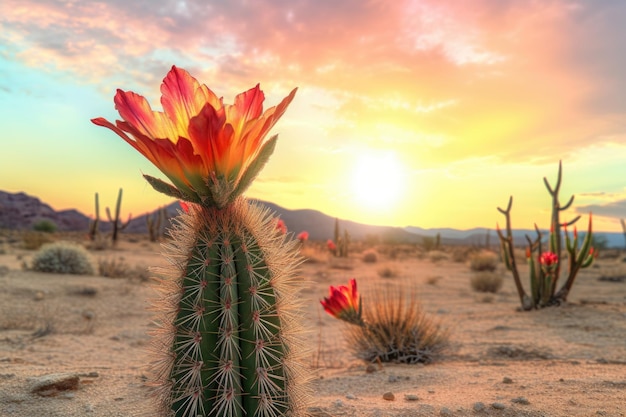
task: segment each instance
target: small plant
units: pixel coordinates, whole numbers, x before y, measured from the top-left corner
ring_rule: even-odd
[[[357,357],[370,362],[430,363],[448,346],[449,336],[447,330],[424,313],[417,299],[417,292],[414,288],[407,292],[402,286],[392,291],[387,285],[384,289],[375,292],[371,306],[364,310],[357,290],[356,281],[352,278],[347,286],[330,287],[329,297],[322,299],[321,303],[327,313],[334,317],[351,324],[346,333],[346,337],[350,347]]]
[[[377,269],[377,273],[379,277],[384,278],[394,278],[398,276],[398,269],[390,265],[386,264],[387,265],[383,265]]]
[[[434,250],[439,250],[440,248],[441,238],[440,233],[437,233],[435,237],[424,236],[422,239],[422,246],[424,250],[428,252]]]
[[[504,233],[497,226],[497,232],[500,240],[503,260],[506,266],[512,273],[523,310],[528,310],[559,305],[565,302],[579,270],[588,267],[592,264],[597,253],[592,246],[592,217],[590,213],[587,232],[581,243],[575,225],[572,240],[566,228],[576,223],[580,219],[580,215],[567,222],[560,222],[560,212],[568,209],[574,201],[573,194],[565,205],[560,205],[559,194],[562,177],[562,165],[560,161],[556,183],[554,189],[544,176],[544,183],[552,198],[552,209],[547,251],[544,249],[541,230],[535,224],[535,229],[537,236],[534,240],[526,236],[527,243],[526,256],[529,265],[530,281],[530,295],[527,294],[521,282],[516,261],[510,214],[513,200],[511,195],[506,210],[498,207],[498,211],[504,215],[506,220],[506,228]],[[562,254],[562,243],[565,243],[569,268],[566,280],[557,292],[557,284],[561,274],[561,267],[565,263]]]
[[[32,230],[45,233],[53,233],[57,231],[57,225],[51,220],[47,219],[43,219],[34,223],[32,227]]]
[[[102,258],[98,260],[98,275],[103,277],[114,278],[125,278],[129,277],[131,269],[130,267],[123,257],[119,257],[117,258]]]
[[[94,271],[90,259],[89,255],[83,247],[69,242],[62,241],[43,245],[33,256],[31,267],[34,271],[65,274],[92,275]]]
[[[342,235],[339,224],[339,221],[336,217],[335,221],[334,236],[334,240],[333,242],[336,248],[335,252],[336,256],[340,257],[345,258],[349,256],[349,249],[351,241],[351,237],[348,231],[345,228]]]
[[[372,249],[367,249],[369,250],[364,251],[361,258],[364,263],[376,263],[378,260],[378,255],[376,251]]]
[[[48,233],[37,231],[24,231],[21,236],[22,240],[22,245],[24,249],[31,250],[36,250],[41,248],[44,244],[53,242],[52,236]]]
[[[494,253],[490,251],[480,251],[472,256],[470,262],[470,269],[477,272],[484,271],[495,271],[498,266],[498,256]]]
[[[117,202],[116,203],[115,216],[112,216],[109,207],[105,209],[107,216],[112,227],[111,236],[112,245],[116,245],[118,238],[119,232],[124,230],[129,224],[131,220],[132,216],[130,213],[126,222],[122,222],[120,218],[121,206],[123,191],[121,187],[118,192]]]
[[[443,260],[447,260],[448,258],[448,254],[442,251],[438,250],[433,250],[429,252],[428,253],[428,257],[431,262],[436,263],[437,263]]]
[[[486,270],[482,270],[471,275],[470,282],[471,286],[475,291],[480,292],[494,293],[498,292],[501,288],[503,284],[503,278],[501,274],[497,272]]]
[[[166,208],[162,207],[157,210],[151,214],[146,214],[145,218],[149,236],[149,240],[152,242],[157,242],[159,238],[163,233],[163,226],[166,221],[168,217]]]

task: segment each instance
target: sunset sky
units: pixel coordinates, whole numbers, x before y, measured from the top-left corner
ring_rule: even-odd
[[[595,230],[621,231],[619,219],[626,216],[626,3],[621,0],[475,0],[468,1],[402,0],[249,0],[245,1],[154,0],[1,0],[0,13],[0,190],[33,194],[57,210],[71,208],[93,215],[93,193],[99,192],[101,207],[114,206],[118,188],[124,188],[123,214],[141,215],[173,200],[154,192],[142,177],[142,173],[166,179],[153,165],[112,132],[92,124],[89,119],[101,116],[112,121],[119,118],[112,101],[117,87],[147,96],[154,110],[161,110],[159,84],[173,64],[185,69],[230,104],[235,95],[259,83],[266,94],[266,107],[278,104],[295,86],[299,89],[294,101],[272,132],[280,135],[276,152],[247,194],[291,209],[312,208],[336,217],[380,225],[466,228],[491,227],[505,220],[496,208],[506,206],[510,194],[514,197],[512,216],[514,228],[549,227],[550,198],[542,179],[555,183],[559,159],[563,162],[562,204],[574,193],[575,203],[562,220],[593,211]]]

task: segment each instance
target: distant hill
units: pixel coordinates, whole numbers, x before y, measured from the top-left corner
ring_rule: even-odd
[[[370,236],[376,236],[382,242],[411,243],[421,243],[425,237],[435,237],[438,233],[441,238],[441,243],[447,245],[467,245],[484,246],[488,235],[490,245],[494,246],[498,244],[498,239],[494,229],[476,228],[465,230],[446,228],[432,228],[428,229],[412,226],[403,228],[384,226],[367,225],[339,218],[340,229],[348,231],[353,239],[360,240]],[[88,231],[90,217],[76,210],[55,211],[47,204],[34,197],[22,192],[12,193],[0,191],[0,229],[30,229],[37,221],[45,219],[53,221],[60,231]],[[296,233],[307,230],[312,240],[327,240],[334,236],[335,218],[319,211],[308,209],[289,210],[270,202],[256,200],[256,202],[267,207],[285,222],[289,231]],[[154,214],[150,212],[132,219],[124,232],[133,233],[147,233],[146,216]],[[598,237],[605,238],[609,247],[623,248],[625,244],[623,233],[597,233]],[[525,234],[534,237],[535,230],[513,230],[516,245],[525,245]],[[180,209],[180,204],[176,201],[165,207],[169,217],[174,217]],[[104,232],[110,230],[110,225],[104,216],[100,222],[100,230]]]

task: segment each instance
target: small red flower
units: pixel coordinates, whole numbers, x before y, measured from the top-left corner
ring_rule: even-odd
[[[545,267],[548,268],[555,266],[558,261],[558,256],[552,252],[548,251],[549,252],[543,252],[540,257],[540,264]]]
[[[303,243],[308,240],[309,236],[309,233],[306,231],[302,231],[297,235],[297,239],[301,242]]]
[[[180,200],[179,203],[181,207],[181,208],[185,213],[189,213],[189,208],[190,210],[189,204],[184,201]]]
[[[287,232],[287,227],[283,220],[282,219],[278,219],[276,223],[276,230],[277,230],[282,234],[286,234]]]
[[[360,299],[357,289],[356,279],[350,279],[348,285],[343,285],[336,287],[330,285],[329,292],[329,296],[320,301],[326,312],[331,315],[339,319],[355,324],[362,324],[361,314]]]
[[[327,248],[332,252],[336,251],[337,248],[335,243],[331,240],[327,240]]]

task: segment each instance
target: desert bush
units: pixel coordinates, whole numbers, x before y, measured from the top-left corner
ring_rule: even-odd
[[[87,251],[81,246],[67,242],[62,241],[43,245],[33,256],[32,263],[32,269],[41,272],[47,272],[65,274],[80,274],[91,275],[94,271]]]
[[[24,249],[31,250],[37,250],[41,248],[45,244],[53,242],[53,239],[50,234],[38,231],[26,231],[22,233],[22,245]]]
[[[110,238],[99,233],[93,236],[93,240],[89,241],[88,248],[91,250],[97,251],[109,249],[112,245]]]
[[[393,278],[398,276],[398,270],[394,266],[387,264],[383,265],[382,265],[377,269],[377,273],[379,277],[384,278]]]
[[[492,272],[496,270],[498,265],[498,256],[494,253],[490,251],[482,251],[473,255],[470,260],[470,269],[477,272],[484,271],[490,271]]]
[[[430,261],[435,263],[440,261],[443,260],[447,260],[449,255],[442,251],[437,250],[433,250],[428,252],[428,257]]]
[[[364,298],[363,317],[365,326],[351,325],[346,332],[346,336],[348,344],[358,358],[371,362],[396,362],[413,364],[418,363],[429,363],[448,346],[449,332],[423,311],[417,299],[417,290],[400,287],[396,289],[385,287]]]
[[[56,232],[57,228],[57,225],[51,220],[47,219],[43,219],[34,223],[32,227],[32,230],[46,233],[52,233]]]
[[[116,258],[100,258],[98,261],[98,274],[103,277],[114,278],[128,278],[130,271],[130,267],[122,256]]]
[[[378,255],[376,251],[372,249],[371,249],[364,251],[362,254],[362,261],[366,263],[376,263],[378,260]]]
[[[472,251],[471,249],[463,248],[456,248],[452,250],[451,254],[451,258],[453,262],[459,263],[463,263],[467,261]]]
[[[495,293],[500,290],[503,284],[503,278],[501,274],[493,271],[483,270],[473,274],[470,280],[471,288],[478,292]]]

